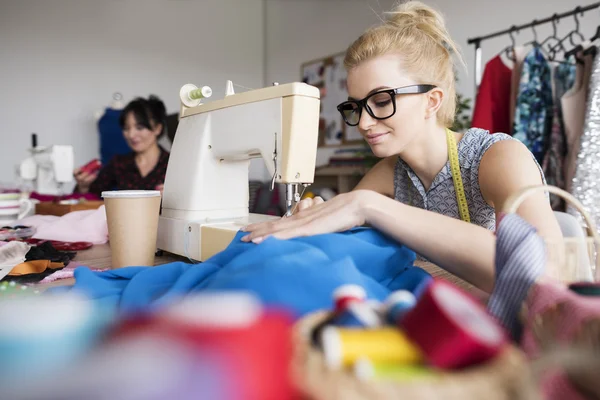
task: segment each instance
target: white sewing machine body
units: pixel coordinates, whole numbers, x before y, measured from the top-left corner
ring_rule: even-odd
[[[171,151],[164,187],[162,209],[159,221],[157,245],[158,249],[203,261],[227,247],[240,228],[250,223],[273,219],[278,217],[249,213],[249,166],[251,158],[262,157],[274,183],[287,183],[288,211],[292,196],[299,200],[298,186],[313,184],[317,149],[320,99],[318,88],[302,83],[291,83],[229,95],[223,99],[187,108],[183,98],[180,119]]]
[[[19,176],[23,181],[31,183],[35,191],[40,194],[59,196],[65,194],[65,184],[73,182],[74,158],[74,153],[73,146],[67,145],[55,145],[43,147],[36,146],[34,141],[34,146],[28,150],[32,155],[22,161],[19,167]]]

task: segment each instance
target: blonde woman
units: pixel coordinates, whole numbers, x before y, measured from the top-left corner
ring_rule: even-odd
[[[497,214],[510,195],[523,187],[545,183],[541,169],[528,149],[518,141],[503,133],[494,133],[474,128],[463,134],[448,130],[454,120],[456,101],[453,56],[459,57],[459,51],[451,38],[439,13],[423,3],[412,1],[397,6],[388,16],[387,21],[364,32],[347,50],[344,61],[348,74],[347,82],[349,98],[337,107],[346,123],[357,127],[376,155],[382,159],[362,180],[352,192],[339,195],[326,202],[319,198],[303,200],[294,216],[269,223],[251,225],[243,229],[249,233],[241,240],[259,243],[270,236],[282,239],[343,231],[366,223],[411,248],[424,257],[478,287],[489,292],[494,284],[495,227]],[[528,199],[518,210],[518,214],[538,229],[546,237],[558,238],[561,234],[547,197],[542,194]]]

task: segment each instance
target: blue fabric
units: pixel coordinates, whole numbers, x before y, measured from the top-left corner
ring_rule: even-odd
[[[100,145],[100,157],[103,165],[107,165],[110,160],[116,155],[121,155],[130,153],[132,151],[125,139],[119,123],[119,120],[122,110],[107,108],[106,107],[104,115],[98,120],[98,126]]]
[[[185,294],[206,290],[245,290],[255,293],[266,306],[284,307],[298,317],[318,309],[330,309],[333,305],[332,292],[342,284],[357,284],[364,287],[369,298],[384,300],[391,291],[403,289],[418,294],[432,277],[423,270],[413,266],[416,253],[371,228],[357,228],[346,232],[285,240],[269,238],[259,245],[239,241],[244,234],[240,232],[226,249],[203,263],[195,264],[177,262],[155,267],[130,267],[98,273],[85,268],[76,268],[74,289],[125,312],[143,311],[166,304]]]

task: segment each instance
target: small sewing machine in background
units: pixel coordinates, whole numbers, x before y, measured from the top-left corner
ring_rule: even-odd
[[[180,119],[171,151],[164,187],[161,214],[158,227],[157,248],[202,262],[227,247],[240,228],[248,224],[279,218],[274,216],[249,213],[249,166],[251,158],[263,158],[271,177],[271,190],[275,189],[275,183],[286,184],[287,214],[291,213],[294,203],[300,200],[299,187],[313,184],[317,151],[320,98],[319,88],[302,83],[276,84],[269,87],[234,94],[232,82],[228,80],[225,98],[201,105],[202,98],[210,97],[212,90],[208,87],[199,88],[189,83],[180,89],[181,108]]]
[[[74,151],[72,146],[68,145],[54,145],[45,147],[37,145],[37,136],[34,132],[32,135],[32,147],[28,149],[31,155],[21,162],[18,169],[19,177],[26,183],[32,185],[32,189],[37,193],[44,195],[51,195],[60,196],[64,194],[65,189],[70,190],[71,188],[65,188],[66,184],[73,182],[74,158]]]

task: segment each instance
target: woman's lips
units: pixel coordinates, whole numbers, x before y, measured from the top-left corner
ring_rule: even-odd
[[[388,133],[379,133],[375,134],[371,134],[367,135],[366,139],[368,143],[372,145],[375,144],[379,143],[384,140],[384,139],[387,134]]]

